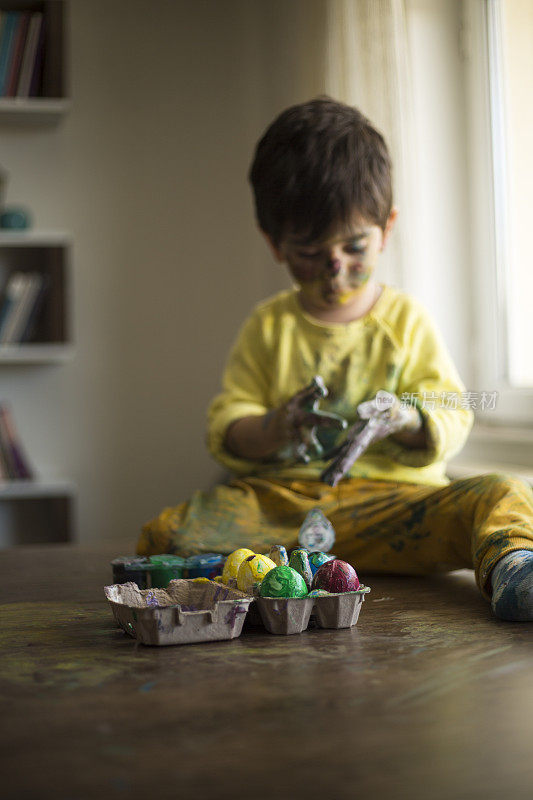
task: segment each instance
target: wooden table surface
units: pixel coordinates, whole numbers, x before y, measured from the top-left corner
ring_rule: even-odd
[[[314,629],[287,638],[250,630],[234,641],[156,648],[139,645],[116,627],[101,587],[111,581],[110,558],[130,551],[118,545],[90,550],[54,545],[6,551],[0,554],[2,653],[0,663],[2,754],[0,794],[3,798],[73,800],[123,798],[261,798],[338,800],[400,798],[415,800],[529,799],[533,797],[533,625],[495,621],[467,571],[429,579],[361,576],[372,587],[355,628],[336,631]]]

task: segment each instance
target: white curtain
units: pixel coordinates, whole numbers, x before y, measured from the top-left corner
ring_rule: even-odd
[[[412,239],[407,233],[413,224],[410,191],[416,166],[412,148],[413,136],[411,86],[404,0],[327,0],[325,66],[325,93],[337,99],[358,107],[384,135],[390,150],[393,163],[393,178],[394,200],[400,211],[396,227],[383,256],[379,277],[387,282],[410,288],[414,255],[411,251]]]

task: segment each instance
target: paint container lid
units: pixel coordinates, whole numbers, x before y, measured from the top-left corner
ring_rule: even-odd
[[[122,557],[117,557],[110,562],[113,569],[113,572],[118,574],[126,570],[145,569],[148,563],[148,559],[145,557],[126,556]]]
[[[185,559],[179,556],[168,554],[160,554],[149,557],[149,563],[146,568],[150,576],[150,583],[152,587],[161,588],[166,587],[171,580],[182,578],[185,564]]]
[[[209,553],[192,556],[186,559],[186,564],[187,568],[210,567],[214,567],[223,564],[226,557],[221,554]]]
[[[168,554],[159,554],[148,557],[150,564],[171,567],[177,567],[184,568],[186,561],[186,559],[180,556]]]

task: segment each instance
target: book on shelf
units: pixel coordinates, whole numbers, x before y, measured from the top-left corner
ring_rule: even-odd
[[[15,425],[14,420],[9,405],[2,401],[0,405],[0,473],[5,480],[28,480],[34,478],[34,471],[29,461]]]
[[[35,272],[30,273],[16,271],[11,274],[6,285],[3,302],[0,308],[0,345],[15,344],[26,342],[31,338],[48,285],[48,278],[41,273]]]
[[[11,11],[5,11],[1,13],[0,24],[0,96],[5,96],[7,84],[7,80],[13,56],[14,42],[19,14]]]
[[[29,306],[26,311],[20,331],[20,343],[26,343],[31,341],[37,322],[38,322],[41,309],[50,284],[49,276],[41,273],[34,273],[34,280],[35,283]]]
[[[5,96],[12,97],[16,96],[18,84],[29,24],[31,16],[30,12],[22,12],[15,33],[11,63],[5,88]]]
[[[25,98],[38,96],[41,92],[41,80],[43,67],[44,47],[44,16],[42,12],[16,11],[0,11],[0,96]]]
[[[0,311],[0,344],[4,339],[12,323],[12,319],[21,300],[24,290],[24,278],[23,273],[17,272],[13,272],[10,276],[4,291],[4,297]]]

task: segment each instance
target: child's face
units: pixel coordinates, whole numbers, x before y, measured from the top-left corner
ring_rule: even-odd
[[[390,233],[396,214],[395,209],[390,216],[384,231],[377,225],[355,216],[351,224],[337,226],[320,242],[307,241],[301,237],[287,235],[278,246],[272,246],[276,257],[287,265],[288,269],[300,288],[300,295],[305,309],[319,316],[325,312],[332,320],[337,309],[344,317],[350,306],[355,309],[374,284],[373,275],[380,254]]]

